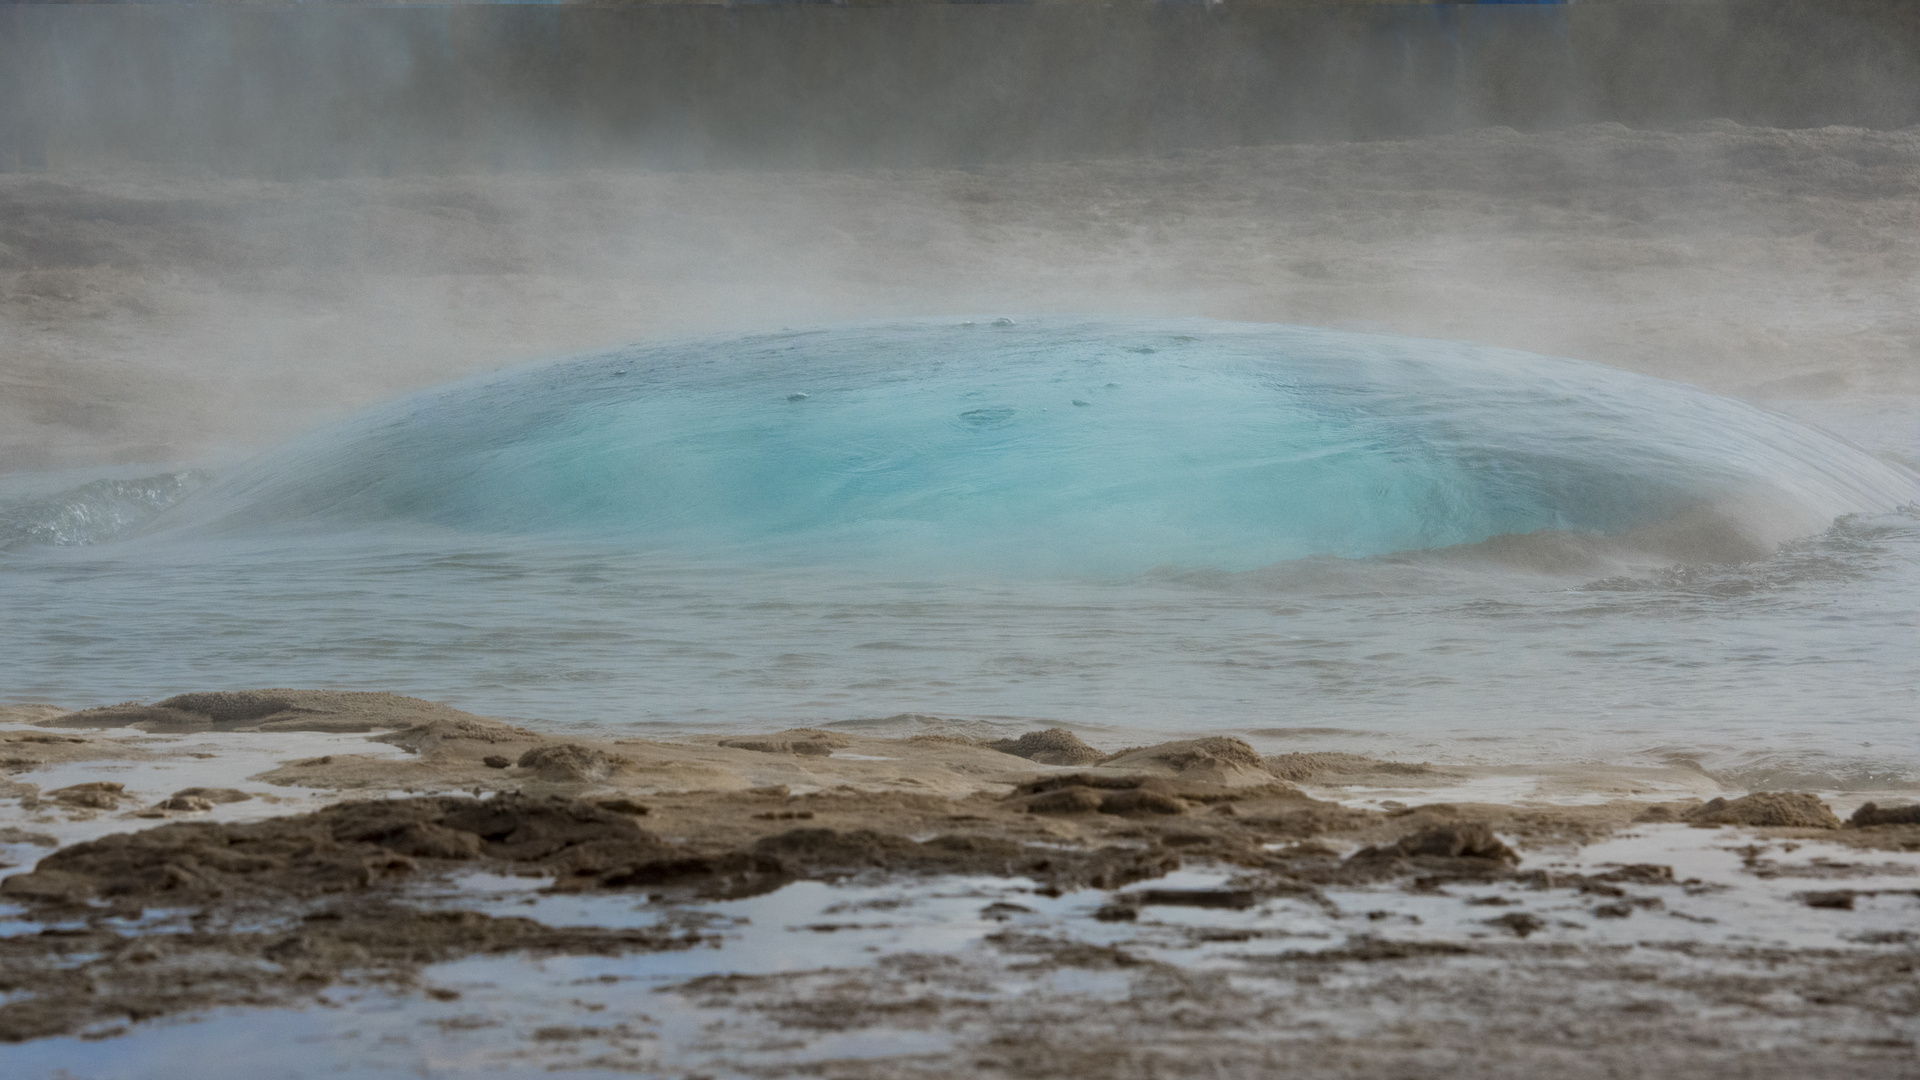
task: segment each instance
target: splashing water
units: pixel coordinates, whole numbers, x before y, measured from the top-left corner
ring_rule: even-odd
[[[198,470],[188,470],[128,479],[100,478],[53,493],[0,500],[0,550],[46,545],[73,546],[105,543],[129,533],[196,490],[210,479],[210,473]]]

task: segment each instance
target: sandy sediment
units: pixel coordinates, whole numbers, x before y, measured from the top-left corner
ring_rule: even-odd
[[[980,948],[1019,971],[1113,970],[1134,981],[1130,1017],[1160,993],[1168,1010],[1098,1037],[1127,1074],[1214,1075],[1164,1056],[1185,1037],[1178,1000],[1238,1016],[1252,1006],[1227,980],[1073,930],[1075,925],[1164,934],[1167,910],[1196,912],[1178,931],[1197,941],[1247,941],[1293,932],[1232,923],[1289,906],[1346,924],[1344,943],[1240,962],[1302,988],[1351,965],[1399,1010],[1432,1010],[1460,994],[1495,1011],[1460,1014],[1432,1042],[1463,1062],[1488,1038],[1533,1068],[1557,1059],[1531,1043],[1641,978],[1679,978],[1608,947],[1569,945],[1566,927],[1661,917],[1685,930],[1717,921],[1683,909],[1739,887],[1656,862],[1578,860],[1649,829],[1688,852],[1733,831],[1747,837],[1735,875],[1788,888],[1774,899],[1824,919],[1920,899],[1899,875],[1920,873],[1920,808],[1867,804],[1844,822],[1814,793],[1727,793],[1705,800],[1644,770],[1592,770],[1585,786],[1548,775],[1528,797],[1495,803],[1445,799],[1487,781],[1473,770],[1308,751],[1265,757],[1239,739],[1211,736],[1104,754],[1063,730],[988,743],[946,736],[882,740],[811,729],[676,741],[564,738],[399,695],[267,689],[74,711],[16,706],[0,716],[7,771],[0,842],[37,860],[0,881],[0,898],[30,932],[0,935],[0,1040],[18,1042],[227,1005],[295,1006],[336,985],[415,993],[431,966],[464,957],[571,954],[614,957],[718,943],[696,926],[557,926],[459,903],[459,881],[525,879],[544,896],[638,896],[675,911],[774,892],[795,882],[1003,880],[1037,898],[1092,896],[1076,919],[1041,931],[1010,925],[921,979],[922,1023],[983,1040],[973,1075],[1095,1075],[1089,1053],[963,991],[983,976]],[[1911,936],[1882,936],[1863,951],[1751,945],[1703,930],[1663,955],[1727,968],[1693,976],[1688,994],[1764,1013],[1763,995],[1790,992],[1817,1011],[1821,992],[1849,1019],[1841,1068],[1793,1050],[1770,1062],[1683,1040],[1691,1021],[1672,1004],[1588,1023],[1584,1040],[1616,1058],[1653,1035],[1681,1040],[1661,1061],[1706,1075],[1869,1075],[1913,1051],[1913,994],[1890,988],[1920,961]],[[688,983],[677,991],[696,1003],[717,994],[776,1023],[853,1030],[899,1019],[878,1004],[905,970],[892,960],[824,987],[797,975]],[[182,732],[232,743],[323,738],[370,750],[292,758],[227,785],[145,791],[183,751]],[[1243,1033],[1224,1043],[1233,1072],[1288,1063],[1315,1076],[1419,1061],[1400,1035],[1372,1047],[1329,1036],[1280,1043]],[[1586,990],[1518,1017],[1501,1012],[1548,967]],[[1092,1006],[1072,993],[1034,989],[1022,1016],[1093,1019]],[[1454,929],[1392,935],[1398,896]],[[846,1075],[923,1075],[927,1062],[855,1065]],[[102,778],[45,788],[33,778],[91,768]],[[1032,907],[1003,901],[983,918],[1027,920]],[[430,882],[453,888],[454,901],[420,902]],[[1754,990],[1752,965],[1770,966],[1773,989]],[[1844,856],[1794,861],[1803,844]],[[1293,1007],[1267,1000],[1267,1020]]]

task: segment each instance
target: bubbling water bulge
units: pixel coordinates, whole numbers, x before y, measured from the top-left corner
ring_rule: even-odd
[[[897,322],[640,346],[477,377],[381,406],[240,467],[160,516],[153,530],[198,535],[437,527],[471,533],[613,539],[640,549],[744,557],[772,562],[1055,576],[1123,575],[1166,566],[1245,571],[1310,556],[1370,557],[1537,534],[1594,537],[1687,561],[1755,558],[1785,539],[1821,531],[1840,515],[1894,509],[1920,497],[1913,474],[1795,420],[1691,387],[1582,362],[1464,344],[1269,325],[1183,320],[1055,318]]]

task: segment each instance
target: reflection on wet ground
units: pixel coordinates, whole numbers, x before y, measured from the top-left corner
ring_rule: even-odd
[[[703,936],[696,948],[625,956],[480,956],[428,967],[405,988],[368,981],[325,988],[306,1009],[231,1010],[92,1030],[0,1049],[8,1077],[167,1077],[532,1075],[933,1076],[972,1060],[979,1074],[1033,1074],[1002,1059],[1022,1046],[1037,1066],[1078,1072],[1076,1041],[1100,1041],[1124,1074],[1224,1022],[1194,1053],[1234,1074],[1252,1060],[1331,1068],[1342,1051],[1380,1065],[1423,1040],[1453,1053],[1468,1028],[1539,1067],[1532,1045],[1551,1028],[1570,1046],[1600,1038],[1620,1062],[1621,1032],[1704,1040],[1736,1058],[1761,1037],[1790,1063],[1798,1050],[1841,1044],[1876,1068],[1911,1050],[1920,1031],[1908,998],[1920,902],[1920,855],[1679,825],[1645,825],[1589,847],[1527,854],[1515,879],[1477,883],[1414,881],[1265,898],[1232,868],[1193,868],[1119,890],[1057,892],[1023,878],[803,881],[751,898],[690,903],[636,895],[551,895],[543,879],[474,875],[415,888],[412,904],[531,918],[550,926],[647,927]],[[184,916],[150,912],[142,927],[155,932],[188,930]],[[5,933],[39,932],[16,915]],[[1436,1039],[1432,1025],[1444,1022],[1461,1030]]]

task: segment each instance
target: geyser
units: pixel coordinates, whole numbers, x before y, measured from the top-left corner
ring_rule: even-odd
[[[639,548],[795,562],[1080,574],[1126,573],[1163,565],[1244,570],[1310,555],[1373,556],[1552,530],[1630,539],[1694,529],[1736,555],[1823,528],[1840,514],[1890,509],[1920,497],[1913,475],[1794,420],[1690,387],[1576,361],[1479,346],[1290,327],[1184,320],[1046,319],[900,322],[645,345],[474,378],[381,406],[248,464],[171,510],[157,525],[229,532],[437,527],[468,531],[620,540]]]

